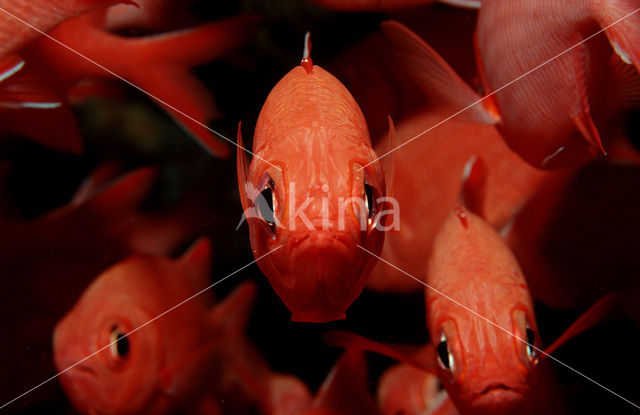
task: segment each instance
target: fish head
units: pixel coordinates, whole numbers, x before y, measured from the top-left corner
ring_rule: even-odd
[[[254,141],[254,157],[244,176],[239,179],[245,193],[245,215],[249,222],[252,245],[256,259],[277,247],[277,251],[257,262],[277,293],[292,312],[292,320],[319,322],[344,318],[346,309],[362,290],[368,275],[376,261],[366,250],[379,254],[383,243],[382,227],[385,219],[385,183],[381,166],[370,143],[366,123],[355,101],[341,83],[326,71],[314,65],[311,74],[300,67],[293,70],[278,83],[265,103],[257,123]],[[242,163],[239,159],[239,176]]]
[[[116,293],[110,295],[101,290],[97,290],[104,294],[99,297],[88,292],[64,318],[56,326],[53,337],[54,359],[57,369],[63,371],[60,377],[61,382],[68,396],[76,409],[82,413],[110,414],[123,413],[135,413],[145,409],[155,393],[163,359],[162,350],[158,346],[160,342],[160,333],[157,324],[150,324],[141,331],[131,331],[151,320],[154,316],[141,307],[136,307],[137,299]]]
[[[152,256],[133,256],[104,271],[86,290],[72,309],[55,327],[53,338],[54,361],[57,369],[61,371],[61,382],[68,396],[77,410],[82,413],[105,414],[161,413],[173,398],[164,393],[167,370],[203,343],[206,329],[206,307],[212,299],[196,298],[164,316],[164,312],[195,293],[204,282],[203,273],[208,267],[208,241],[201,241],[182,258],[175,260]]]
[[[531,298],[522,273],[515,259],[498,234],[479,217],[465,210],[459,210],[446,220],[435,242],[433,255],[429,268],[429,285],[439,291],[426,290],[428,325],[436,349],[439,377],[461,413],[498,414],[521,413],[527,402],[529,391],[529,372],[536,363],[539,342]]]

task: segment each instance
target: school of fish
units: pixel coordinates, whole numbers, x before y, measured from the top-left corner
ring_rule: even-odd
[[[628,377],[640,370],[640,244],[640,4],[640,0],[311,0],[212,2],[201,0],[0,0],[0,329],[0,414],[157,415],[442,415],[636,413],[640,410],[640,390]]]

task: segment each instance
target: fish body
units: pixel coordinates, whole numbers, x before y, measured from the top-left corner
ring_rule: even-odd
[[[515,258],[499,235],[479,217],[461,207],[446,218],[434,243],[434,250],[429,265],[426,282],[432,289],[425,289],[428,328],[432,340],[438,345],[438,376],[461,414],[494,414],[521,413],[526,399],[529,395],[528,372],[533,366],[536,353],[528,344],[516,338],[524,339],[534,345],[538,345],[536,324],[532,301],[522,272]],[[474,313],[467,311],[449,298],[470,308]],[[505,329],[506,333],[489,323],[478,315]]]
[[[57,368],[62,370],[75,365],[61,375],[62,384],[75,407],[80,413],[97,414],[245,413],[258,408],[266,413],[273,413],[268,396],[273,376],[256,350],[242,335],[250,313],[250,305],[255,296],[256,287],[250,283],[243,284],[222,302],[215,305],[211,291],[204,292],[177,307],[176,305],[202,290],[209,284],[210,246],[208,240],[202,239],[182,257],[175,260],[151,256],[133,256],[105,271],[90,285],[74,307],[57,325],[54,334],[54,355]],[[171,311],[154,320],[172,307]],[[93,353],[93,357],[82,360]]]
[[[627,15],[640,7],[638,0],[594,1],[567,1],[559,3],[551,0],[526,1],[490,0],[483,3],[478,16],[477,37],[478,58],[486,94],[496,91],[492,98],[501,116],[499,128],[509,146],[528,162],[537,167],[549,169],[584,163],[605,152],[607,145],[603,141],[607,125],[607,110],[621,110],[621,103],[603,105],[621,98],[610,97],[617,81],[611,58],[619,64],[622,59],[640,69],[640,17],[638,13]],[[586,39],[602,28],[607,28],[604,33],[591,39]],[[502,87],[517,79],[511,86]]]
[[[525,202],[549,173],[538,170],[528,165],[506,146],[494,126],[462,122],[456,119],[452,119],[387,156],[392,158],[393,182],[389,184],[391,195],[396,198],[400,207],[400,230],[387,231],[381,257],[423,281],[427,273],[423,258],[431,256],[433,242],[439,228],[459,201],[459,183],[469,159],[474,156],[480,156],[488,167],[485,188],[483,211],[487,222],[496,229],[503,227]],[[380,262],[374,269],[369,279],[368,287],[380,291],[402,292],[422,289],[419,284]],[[396,132],[399,143],[411,138],[444,119],[439,112],[427,107],[420,112],[405,118],[398,123]],[[375,148],[379,154],[385,154],[389,150],[388,141],[379,141]]]
[[[346,309],[360,293],[375,262],[374,258],[357,246],[379,253],[383,243],[383,234],[378,228],[383,212],[379,199],[385,195],[385,183],[381,167],[371,146],[366,123],[354,99],[338,80],[319,66],[305,67],[301,65],[293,69],[273,88],[262,109],[256,126],[253,144],[254,159],[248,167],[243,151],[238,151],[238,178],[241,196],[249,225],[252,249],[256,258],[281,247],[257,263],[274,289],[292,313],[292,320],[320,322],[344,318]]]

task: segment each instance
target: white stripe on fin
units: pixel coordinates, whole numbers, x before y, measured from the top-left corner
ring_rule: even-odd
[[[441,4],[442,3],[447,4],[455,7],[473,9],[478,9],[481,7],[482,1],[480,0],[439,0]]]
[[[17,63],[0,74],[0,82],[2,82],[8,78],[12,76],[20,70],[21,70],[25,63],[25,61],[20,59]]]

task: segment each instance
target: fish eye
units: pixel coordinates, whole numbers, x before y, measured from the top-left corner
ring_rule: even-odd
[[[111,330],[110,339],[110,349],[111,355],[115,358],[124,358],[128,356],[130,351],[130,345],[129,340],[124,332],[116,326]]]
[[[439,343],[437,347],[438,357],[438,361],[443,368],[451,372],[455,371],[454,370],[454,364],[455,364],[453,355],[449,347],[446,336],[444,332],[442,332]]]
[[[370,226],[376,212],[375,205],[376,201],[375,200],[375,193],[373,188],[370,184],[365,181],[364,186],[363,196],[368,217],[368,223]]]
[[[258,196],[255,201],[255,207],[258,215],[272,230],[275,226],[275,197],[273,189],[273,181],[269,180],[265,185]]]
[[[536,334],[530,327],[527,321],[526,328],[526,341],[527,339],[526,350],[527,356],[530,362],[532,362],[536,359],[537,355],[537,351],[534,347],[536,339]]]

